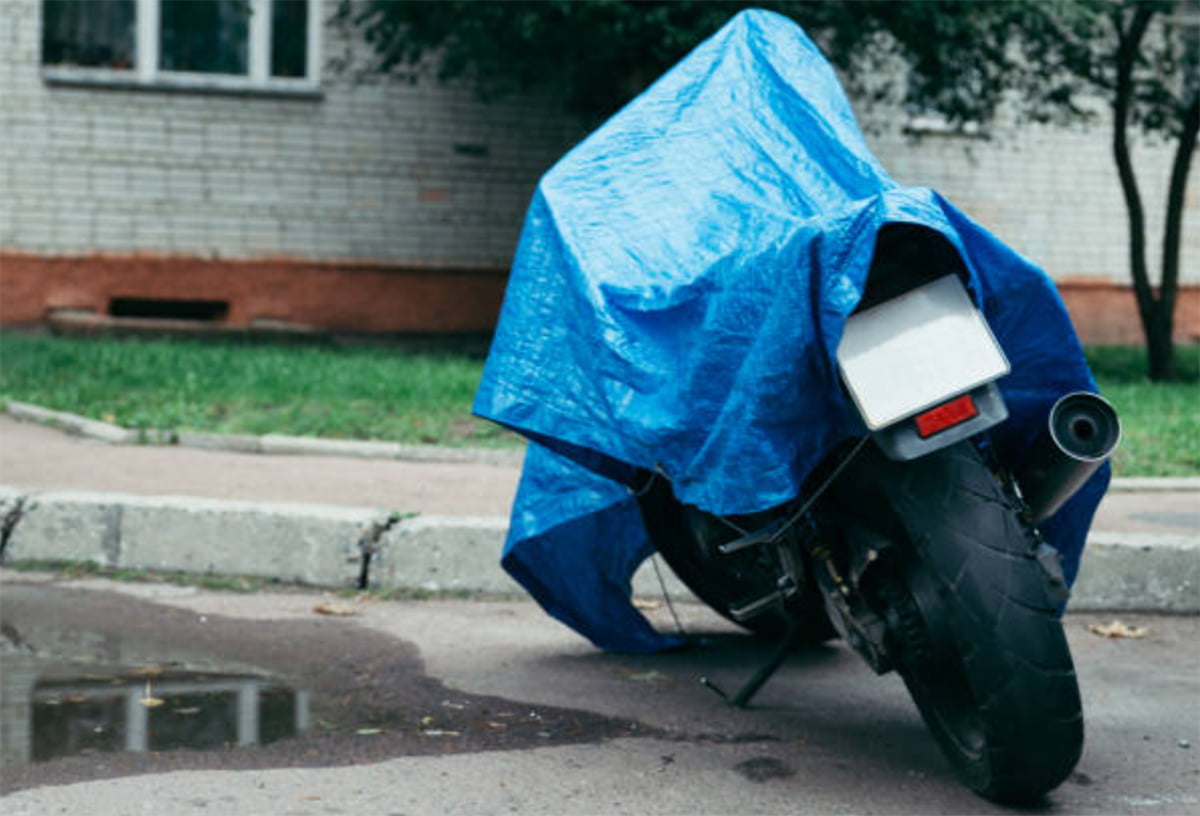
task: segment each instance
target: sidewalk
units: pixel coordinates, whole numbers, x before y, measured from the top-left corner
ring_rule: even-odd
[[[747,710],[726,706],[697,679],[738,684],[768,657],[771,643],[730,635],[734,628],[695,604],[675,604],[687,632],[702,636],[701,646],[651,656],[601,653],[527,601],[349,602],[356,614],[332,619],[312,611],[329,596],[318,591],[231,593],[86,578],[69,580],[1,571],[4,623],[43,657],[69,654],[135,666],[214,666],[276,678],[287,688],[305,691],[313,728],[269,744],[69,756],[24,766],[5,764],[2,782],[19,790],[0,799],[5,816],[60,814],[390,814],[704,814],[981,814],[1011,816],[1018,812],[983,801],[956,782],[896,674],[879,677],[849,649],[839,646],[792,654]],[[1074,774],[1036,812],[1058,816],[1194,814],[1200,801],[1200,655],[1200,617],[1121,615],[1122,621],[1149,630],[1143,638],[1100,638],[1089,627],[1111,623],[1112,615],[1072,613],[1063,623],[1080,680],[1087,730],[1085,752]],[[3,692],[19,699],[36,673],[17,669],[21,655],[5,654],[3,675],[11,680]],[[94,709],[75,708],[80,733],[95,728]],[[217,700],[211,727],[231,729]],[[673,626],[665,608],[649,612],[658,626]],[[142,696],[136,682],[123,691]]]
[[[502,594],[521,592],[499,568],[498,559],[519,474],[519,453],[482,453],[472,462],[469,454],[344,443],[340,445],[269,437],[241,443],[279,453],[253,453],[190,447],[107,443],[3,416],[0,420],[0,519],[4,519],[4,560],[89,560],[113,567],[259,576],[326,586],[354,586],[362,580],[375,587]],[[1117,480],[1097,514],[1072,602],[1072,609],[1200,612],[1200,479]],[[635,580],[635,593],[652,597],[662,593],[652,571],[644,568]],[[396,456],[455,459],[459,461],[410,461]],[[668,580],[670,594],[686,594],[677,581]],[[211,447],[212,437],[187,441]]]

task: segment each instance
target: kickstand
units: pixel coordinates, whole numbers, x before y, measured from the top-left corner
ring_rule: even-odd
[[[742,688],[732,697],[707,677],[700,677],[700,683],[715,692],[731,707],[746,708],[752,699],[780,667],[788,655],[800,640],[800,628],[795,621],[789,621],[787,630],[777,647],[768,660]]]

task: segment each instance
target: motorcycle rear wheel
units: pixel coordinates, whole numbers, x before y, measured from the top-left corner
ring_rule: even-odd
[[[970,443],[963,442],[916,461],[890,462],[872,447],[856,473],[869,473],[869,484],[852,477],[838,487],[844,501],[852,496],[858,509],[863,506],[862,489],[876,491],[890,517],[879,531],[903,541],[899,561],[884,566],[877,597],[889,622],[890,639],[899,671],[926,724],[964,782],[977,793],[997,801],[1016,804],[1034,802],[1063,781],[1074,768],[1082,751],[1083,727],[1081,704],[1073,663],[1044,568],[1035,557],[1037,539],[1020,518],[1014,503]]]

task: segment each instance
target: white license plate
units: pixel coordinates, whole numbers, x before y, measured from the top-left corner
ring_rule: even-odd
[[[848,318],[836,355],[844,380],[869,429],[875,431],[934,406],[954,396],[1007,374],[1011,368],[982,315],[974,306],[956,275],[948,275]]]

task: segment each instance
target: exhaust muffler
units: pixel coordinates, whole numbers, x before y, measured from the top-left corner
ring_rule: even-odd
[[[1025,466],[1016,475],[1017,482],[1037,524],[1054,514],[1111,455],[1119,443],[1121,432],[1119,419],[1113,406],[1099,395],[1086,392],[1076,392],[1061,397],[1050,410],[1046,427],[1034,442]]]

